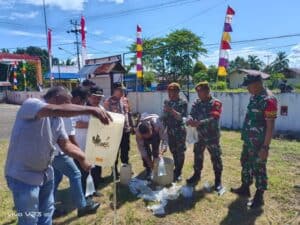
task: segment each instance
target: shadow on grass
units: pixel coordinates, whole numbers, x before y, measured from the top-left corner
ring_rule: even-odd
[[[201,189],[193,192],[193,197],[191,198],[186,198],[182,197],[182,196],[175,200],[169,200],[167,205],[165,209],[166,213],[165,216],[170,215],[176,213],[182,213],[189,210],[193,209],[197,203],[204,199],[205,195],[208,194],[212,194],[202,189]]]
[[[235,224],[244,225],[254,225],[257,218],[263,213],[263,209],[262,208],[254,209],[250,209],[246,206],[247,202],[246,198],[239,197],[229,205],[228,212],[227,216],[221,221],[220,225],[231,225]]]

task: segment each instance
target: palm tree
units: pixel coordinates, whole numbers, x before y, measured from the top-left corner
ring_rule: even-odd
[[[275,73],[281,73],[286,69],[289,67],[289,59],[287,58],[287,54],[284,52],[278,52],[277,55],[276,59],[271,63],[272,72]]]
[[[229,68],[229,72],[231,73],[236,70],[241,69],[249,69],[249,65],[247,61],[243,57],[237,56],[234,60],[230,61]]]
[[[264,65],[263,61],[258,58],[258,56],[252,55],[248,55],[248,57],[247,61],[249,65],[249,68],[255,70],[260,70],[263,66]]]

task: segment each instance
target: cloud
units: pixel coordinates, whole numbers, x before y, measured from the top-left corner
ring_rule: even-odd
[[[89,0],[45,0],[46,4],[47,5],[54,6],[66,11],[82,11],[84,8],[84,3],[85,3]],[[23,2],[22,3],[34,5],[39,6],[43,5],[43,1],[39,0],[23,0]]]
[[[99,0],[99,2],[110,2],[118,4],[123,4],[125,0]]]
[[[289,63],[291,67],[295,67],[300,68],[300,43],[296,45],[291,48],[291,51],[289,55],[288,54]]]
[[[105,39],[107,40],[103,40],[98,43],[102,44],[111,44],[115,42],[129,43],[134,41],[134,39],[126,36],[120,35],[116,35],[110,38]]]
[[[229,52],[229,56],[230,60],[232,60],[239,56],[247,59],[248,55],[255,55],[259,57],[266,65],[269,59],[269,64],[273,60],[274,60],[276,56],[276,53],[273,52],[268,50],[261,50],[256,48],[252,46],[248,46],[250,47],[246,47],[239,49],[234,49]],[[219,49],[215,49],[215,50],[208,52],[207,56],[201,56],[199,59],[204,63],[207,65],[216,65],[218,64],[219,54]]]
[[[102,30],[95,30],[90,33],[96,36],[100,36],[103,32]]]
[[[5,31],[9,34],[17,36],[33,37],[40,38],[45,38],[45,34],[38,33],[34,33],[25,31],[17,30],[7,30],[9,31]]]
[[[3,9],[9,9],[13,8],[16,1],[14,0],[0,0],[0,7]]]
[[[36,17],[39,13],[38,11],[32,11],[30,12],[24,13],[16,12],[12,12],[10,16],[9,15],[9,19],[13,20],[18,19],[31,19]]]

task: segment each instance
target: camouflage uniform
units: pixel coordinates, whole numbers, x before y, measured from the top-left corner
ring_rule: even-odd
[[[187,117],[187,102],[181,99],[179,99],[175,101],[170,100],[166,100],[164,104],[169,107],[172,108],[179,113],[180,113],[181,116],[179,120],[174,117],[171,113],[165,112],[163,113],[162,118],[161,118],[163,122],[165,127],[167,128],[168,140],[169,147],[174,159],[175,168],[174,173],[176,176],[180,176],[183,166],[185,158],[186,144],[185,145],[186,139],[186,132],[185,125],[182,119],[183,117]]]
[[[205,148],[207,148],[210,154],[213,167],[216,177],[221,177],[221,175],[223,168],[221,156],[222,151],[220,145],[220,129],[219,120],[222,109],[222,103],[217,99],[212,97],[207,101],[202,101],[199,99],[193,104],[190,115],[195,120],[200,121],[200,126],[197,128],[199,136],[199,142],[194,145],[194,168],[195,174],[200,174],[203,167],[204,153]]]
[[[277,100],[270,91],[264,90],[258,95],[252,96],[248,105],[247,110],[246,116],[244,122],[242,132],[242,140],[244,141],[243,150],[241,154],[242,176],[242,183],[249,186],[253,183],[253,175],[256,180],[256,188],[263,191],[267,189],[267,173],[266,166],[267,160],[261,160],[258,154],[261,149],[263,145],[266,133],[266,120],[271,119],[276,119],[277,113]]]

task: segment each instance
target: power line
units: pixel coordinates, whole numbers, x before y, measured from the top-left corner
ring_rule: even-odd
[[[171,1],[165,2],[163,3],[150,5],[146,7],[142,7],[125,10],[112,12],[111,13],[101,14],[96,15],[88,17],[89,18],[95,18],[104,20],[107,19],[124,16],[136,13],[142,13],[152,11],[158,9],[166,8],[170,7],[179,6],[186,4],[189,4],[200,1],[202,0],[173,0]]]
[[[79,43],[78,34],[81,33],[81,28],[80,28],[77,20],[71,20],[70,22],[74,27],[74,29],[68,30],[67,33],[73,33],[75,34],[76,42],[75,41],[76,46],[77,60],[78,66],[78,70],[80,70],[80,58],[79,53],[80,55],[79,50]]]

